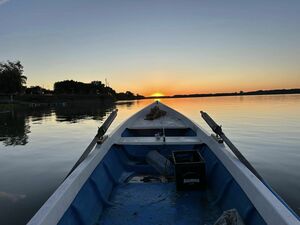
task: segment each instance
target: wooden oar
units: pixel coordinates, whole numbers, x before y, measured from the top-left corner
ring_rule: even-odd
[[[91,143],[88,146],[81,156],[72,168],[68,174],[65,179],[74,171],[77,167],[89,154],[94,148],[94,147],[99,140],[101,140],[108,129],[116,117],[117,116],[117,112],[118,110],[116,109],[110,114],[102,125],[102,126],[98,128],[98,131]]]
[[[206,112],[200,111],[202,117],[206,122],[212,129],[216,134],[220,136],[232,151],[239,160],[255,175],[258,179],[264,183],[265,183],[263,179],[259,174],[249,162],[235,146],[226,136],[223,132],[221,126],[216,123]]]

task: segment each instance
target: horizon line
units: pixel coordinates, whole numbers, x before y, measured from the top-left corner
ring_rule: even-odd
[[[167,95],[157,96],[146,96],[144,97],[148,99],[165,98],[171,98],[198,97],[222,96],[243,95],[249,95],[253,94],[253,95],[261,93],[268,94],[268,91],[269,92],[279,92],[277,93],[269,93],[270,94],[284,94],[287,92],[291,92],[295,91],[297,95],[299,92],[300,94],[300,87],[295,87],[297,88],[290,88],[270,89],[261,89],[257,90],[245,91],[242,90],[238,92],[228,92],[202,93],[182,94]]]

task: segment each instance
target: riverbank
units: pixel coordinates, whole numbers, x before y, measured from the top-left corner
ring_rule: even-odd
[[[11,97],[12,96],[6,95],[1,95],[0,98],[0,105],[11,105],[11,104],[18,105],[24,105],[36,107],[37,106],[56,106],[68,104],[95,103],[114,103],[119,100],[118,99],[112,96],[87,95],[15,95]],[[5,107],[3,106],[1,107],[0,108],[0,112],[3,112],[8,106]]]
[[[64,94],[58,95],[49,95],[29,94],[24,94],[22,95],[12,95],[14,96],[6,95],[1,95],[0,98],[0,102],[5,103],[18,103],[22,104],[23,103],[59,103],[66,102],[85,101],[89,101],[93,100],[98,101],[116,101],[115,97],[96,95],[62,95]]]

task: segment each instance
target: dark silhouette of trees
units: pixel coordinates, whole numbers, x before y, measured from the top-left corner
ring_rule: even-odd
[[[23,113],[25,112],[11,110],[13,111],[12,112],[1,115],[0,116],[0,141],[1,143],[2,141],[5,146],[14,145],[12,146],[19,145],[26,145],[28,142],[28,135],[30,132],[29,118]]]
[[[25,93],[27,94],[31,94],[40,95],[44,94],[44,92],[43,88],[42,88],[39,86],[31,86],[33,87],[26,88],[26,89]]]
[[[90,83],[85,83],[72,80],[66,80],[64,81],[56,82],[54,85],[54,93],[57,94],[82,94],[84,95],[89,94],[105,96],[116,97],[116,91],[109,87],[104,85],[101,81],[93,81]]]
[[[124,92],[126,93],[122,92],[118,93],[117,95],[117,99],[122,100],[129,100],[138,99],[142,99],[145,97],[143,96],[138,94],[136,95],[129,91]]]
[[[119,100],[125,100],[140,99],[144,98],[144,96],[138,95],[136,95],[129,91],[125,92],[118,93],[113,89],[110,87],[106,86],[100,81],[93,81],[90,83],[85,83],[72,80],[67,80],[63,81],[55,82],[54,87],[54,93],[57,94],[72,94],[77,95],[75,94],[88,95],[97,95],[105,97],[110,97],[115,98]]]
[[[106,98],[116,100],[124,100],[141,99],[145,96],[136,95],[129,91],[122,93],[118,93],[112,88],[107,85],[105,85],[100,81],[93,81],[89,83],[85,83],[72,80],[67,80],[56,82],[54,85],[54,89],[53,91],[45,89],[39,86],[33,86],[26,89],[26,84],[27,78],[24,74],[23,66],[20,61],[9,61],[2,63],[0,61],[0,93],[3,94],[15,95],[22,100],[27,97],[36,97],[35,101],[39,101],[38,97],[43,95],[52,96],[53,93],[57,95],[64,95],[67,97],[78,95],[91,95],[102,98]]]
[[[20,61],[12,62],[13,61],[8,61],[5,63],[0,63],[0,92],[3,93],[11,94],[20,93],[26,88],[22,85],[26,84],[27,77],[23,75],[23,66],[22,66]]]
[[[100,94],[105,92],[105,85],[100,81],[92,81],[91,84],[91,92],[94,94]]]
[[[129,91],[125,91],[127,92],[121,92],[117,94],[117,98],[121,100],[127,100],[134,99],[135,95],[131,92]]]
[[[66,81],[55,82],[54,87],[54,93],[57,94],[78,94],[84,92],[86,88],[84,83],[78,82],[71,80],[64,80]]]
[[[28,88],[26,88],[25,93],[31,95],[49,95],[53,94],[53,91],[51,90],[46,89],[39,86],[32,86]]]

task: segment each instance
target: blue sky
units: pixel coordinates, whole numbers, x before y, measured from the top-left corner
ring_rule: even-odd
[[[169,1],[165,0],[157,1],[140,1],[52,0],[0,0],[0,61],[13,60],[21,60],[25,68],[25,72],[28,77],[28,85],[42,85],[51,89],[54,81],[68,79],[74,79],[86,82],[107,78],[111,86],[119,91],[130,90],[148,95],[155,92],[162,92],[166,94],[211,92],[300,87],[300,1],[296,0],[279,1],[275,0],[261,1]]]

